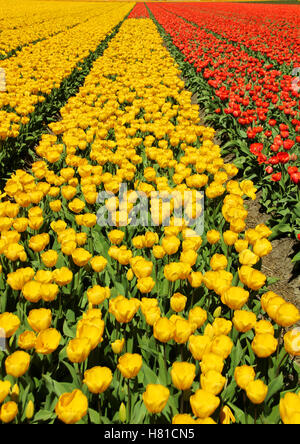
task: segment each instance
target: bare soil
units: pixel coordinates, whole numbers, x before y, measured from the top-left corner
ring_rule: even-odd
[[[294,250],[296,245],[296,241],[288,237],[283,237],[272,241],[272,252],[262,259],[262,271],[266,276],[276,278],[278,279],[278,281],[270,285],[269,289],[280,295],[289,302],[293,302],[300,310],[300,275],[295,268],[295,264],[291,262],[291,259],[294,254]],[[260,223],[268,223],[269,216],[263,212],[259,203],[260,197],[260,193],[258,193],[255,202],[248,198],[246,202],[248,214],[246,222],[247,228],[253,228]]]

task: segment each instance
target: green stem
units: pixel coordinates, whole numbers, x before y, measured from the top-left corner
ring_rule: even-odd
[[[128,407],[127,414],[128,422],[130,425],[131,417],[131,395],[130,382],[130,378],[128,378],[127,381],[128,394],[128,398],[127,409]]]
[[[97,402],[99,417],[99,424],[102,424],[102,421],[101,416],[102,418],[101,408],[100,395],[97,395]]]
[[[181,344],[180,348],[181,360],[183,363],[184,359],[184,344]]]
[[[246,398],[247,400],[245,393],[243,393],[243,398],[244,412],[245,420],[245,424],[248,425],[248,416],[246,408]]]
[[[181,392],[180,403],[180,413],[183,414],[184,412],[184,391]]]
[[[287,352],[283,355],[283,356],[279,363],[278,364],[276,371],[276,378],[279,374],[280,368],[286,358],[289,356]]]
[[[78,378],[80,382],[81,385],[83,383],[83,379],[81,369],[79,363],[74,364],[76,365],[76,371]]]
[[[121,323],[117,322],[116,327],[116,339],[121,339],[119,338],[120,334],[120,324]]]
[[[194,304],[194,296],[195,292],[193,288],[191,299],[191,303],[190,308],[193,308]]]
[[[167,379],[168,371],[167,361],[166,352],[166,345],[167,344],[163,343],[161,345],[161,350],[164,360],[164,364],[166,376],[166,380]]]

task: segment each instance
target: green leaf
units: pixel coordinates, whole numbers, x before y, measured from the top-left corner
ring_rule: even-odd
[[[272,410],[270,414],[267,417],[263,418],[261,414],[261,418],[264,424],[272,424],[270,425],[279,424],[280,422],[280,415],[279,406],[277,405],[275,405]]]
[[[107,241],[103,235],[100,227],[96,226],[92,232],[93,243],[95,252],[104,256],[104,257],[109,258],[107,252],[109,248],[109,245]]]
[[[239,133],[240,137],[244,138],[242,139],[247,139],[247,133],[243,130],[239,130]]]
[[[88,414],[91,422],[94,424],[100,424],[100,417],[99,412],[91,408],[88,409]]]
[[[159,383],[159,379],[157,374],[152,370],[144,363],[142,368],[145,376],[145,385],[150,384],[154,384]]]
[[[268,386],[268,392],[266,397],[265,402],[267,402],[271,399],[273,395],[282,389],[283,385],[283,376],[281,373],[279,376],[272,380]]]
[[[143,401],[140,401],[135,404],[133,412],[131,419],[131,423],[134,424],[143,424],[145,417],[147,414],[147,410]]]
[[[56,381],[53,379],[48,375],[43,375],[43,380],[44,378],[47,387],[50,392],[50,393],[54,393],[58,397],[67,392],[71,393],[74,389],[74,383],[61,382]]]
[[[300,379],[300,367],[298,363],[294,361],[293,363],[293,367],[297,373]]]
[[[232,380],[226,387],[222,392],[221,396],[224,403],[232,402],[237,392],[237,385],[234,379],[234,377]]]
[[[72,364],[68,362],[63,360],[64,361],[61,361],[68,369],[71,375],[73,380],[73,384],[74,384],[78,387],[76,388],[81,388],[81,382],[79,376],[79,375],[74,367],[74,363],[72,366]]]
[[[279,281],[281,279],[274,277],[267,277],[267,280],[266,285],[269,286]]]
[[[165,367],[164,359],[162,354],[159,354],[158,359],[159,370],[159,374],[158,376],[160,380],[163,385],[167,386],[169,381],[168,380],[168,373]]]
[[[21,391],[20,401],[22,402],[22,407],[24,410],[26,403],[27,405],[28,399],[28,394],[31,389],[31,387],[29,383],[25,388],[25,389]]]
[[[242,156],[237,159],[233,159],[233,162],[236,167],[240,169],[243,168],[244,165],[246,161],[246,157]]]
[[[111,424],[110,418],[109,420],[107,417],[101,416],[100,420],[101,422],[99,423],[104,424]]]
[[[246,341],[248,350],[248,354],[250,359],[250,363],[248,364],[253,365],[255,363],[256,359],[255,353],[254,353],[252,348],[251,345],[251,344],[248,338],[246,338]]]
[[[294,255],[291,261],[294,262],[300,261],[300,251],[295,255]]]
[[[296,216],[300,218],[300,203],[299,203],[294,207],[293,211],[296,215]]]
[[[145,351],[149,354],[153,356],[158,356],[159,354],[156,350],[150,349],[152,348],[145,346],[147,345],[142,345],[140,342],[139,347],[140,345],[141,350]]]
[[[274,239],[278,236],[283,233],[288,233],[292,232],[292,228],[289,224],[283,223],[279,223],[272,228],[272,233],[269,237],[269,239],[270,241]]]
[[[72,328],[68,326],[67,320],[65,319],[63,326],[63,331],[64,335],[70,337],[70,338],[74,338],[76,334],[76,326],[75,324]]]
[[[239,365],[244,354],[243,349],[240,343],[240,340],[237,340],[236,345],[234,346],[232,351],[230,355],[231,361],[230,369],[228,373],[229,376],[232,376],[236,367]]]
[[[48,421],[53,420],[57,417],[56,416],[55,412],[46,410],[40,410],[35,414],[33,420],[32,418],[31,423],[35,423],[40,422],[38,421],[44,422]]]
[[[230,402],[227,402],[228,406],[232,409],[233,412],[237,423],[244,424],[246,424],[246,420],[244,412],[234,404]]]
[[[126,294],[124,286],[120,283],[115,281],[114,284],[114,289],[117,295],[119,295],[120,294],[125,296]]]

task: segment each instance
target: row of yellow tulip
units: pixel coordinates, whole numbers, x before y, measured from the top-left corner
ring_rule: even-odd
[[[5,10],[1,16],[0,27],[1,31],[0,36],[0,55],[4,56],[12,51],[31,43],[43,39],[77,25],[95,16],[101,16],[101,8],[93,3],[69,3],[35,2],[27,0],[23,2],[18,3],[18,8],[13,8],[9,11],[10,7],[13,5],[4,0],[0,1],[0,10]]]
[[[95,413],[101,393],[101,421],[148,421],[147,415],[163,415],[168,422],[194,424],[236,421],[234,414],[243,422],[241,400],[247,398],[253,406],[263,406],[271,392],[261,361],[269,362],[274,353],[299,355],[299,333],[291,330],[285,334],[283,343],[278,335],[279,329],[292,327],[300,318],[297,308],[266,288],[266,277],[259,269],[260,259],[271,251],[270,230],[263,224],[246,230],[247,211],[243,199],[255,199],[256,189],[252,182],[233,180],[239,170],[232,164],[224,163],[219,146],[214,143],[214,130],[200,125],[198,107],[191,104],[191,94],[185,90],[178,67],[165,48],[153,22],[148,19],[130,19],[125,21],[101,58],[96,61],[82,88],[61,111],[62,120],[50,125],[53,134],[44,136],[35,151],[42,159],[33,164],[31,173],[19,170],[8,180],[4,191],[9,198],[0,204],[0,248],[2,264],[2,277],[7,299],[0,316],[0,327],[5,330],[11,350],[3,353],[5,371],[0,386],[0,419],[4,422],[25,418],[37,419],[41,408],[66,423],[100,419]],[[34,385],[52,381],[51,387],[69,387],[68,391],[49,393],[47,399],[39,399],[34,390],[23,399],[22,412],[13,396],[17,390],[13,384],[24,379],[40,394],[50,389],[48,384],[39,391]],[[295,422],[299,415],[300,397],[295,393],[288,393],[275,407],[284,423]],[[151,199],[150,212],[152,224],[134,227],[129,223],[140,192]],[[203,210],[197,195],[200,189],[205,195],[205,231],[201,236],[190,224]],[[115,226],[99,227],[99,192],[108,193],[104,205]],[[73,377],[72,384],[57,379],[63,374],[57,362],[63,362]],[[186,219],[177,215],[179,195],[188,207]],[[42,361],[47,367],[42,376],[34,366],[38,356],[50,358]],[[123,196],[118,195],[121,184],[126,184],[128,192]],[[126,392],[119,389],[126,380]],[[33,403],[37,411],[34,417]]]
[[[96,49],[99,44],[126,15],[132,9],[133,3],[112,4],[102,5],[97,15],[91,10],[87,21],[85,14],[77,26],[63,31],[44,40],[25,46],[13,57],[0,61],[0,68],[5,71],[6,91],[0,93],[0,108],[1,112],[0,139],[4,140],[8,137],[17,137],[19,133],[21,124],[29,123],[29,115],[33,113],[37,104],[44,101],[46,96],[50,94],[53,88],[59,88],[63,80],[70,75],[75,66]],[[4,107],[10,107],[9,112]]]

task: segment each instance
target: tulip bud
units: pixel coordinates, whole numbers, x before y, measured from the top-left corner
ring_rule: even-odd
[[[122,339],[118,339],[114,341],[111,345],[113,352],[113,353],[118,354],[122,352],[125,343],[125,339],[123,337]]]
[[[213,317],[216,318],[220,317],[222,311],[222,307],[220,306],[219,306],[214,310],[213,315]]]
[[[134,274],[131,268],[127,271],[127,272],[126,276],[128,281],[131,281],[133,279],[134,275]]]
[[[26,417],[27,419],[31,419],[33,417],[34,413],[34,404],[32,400],[29,400],[26,407],[26,412],[25,410]]]
[[[119,409],[119,418],[122,423],[125,423],[127,418],[126,409],[126,407],[124,403],[122,402]]]

